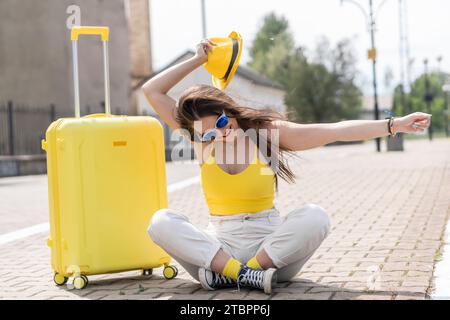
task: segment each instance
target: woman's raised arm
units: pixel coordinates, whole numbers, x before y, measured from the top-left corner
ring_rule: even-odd
[[[189,59],[179,63],[158,74],[146,82],[142,87],[144,94],[148,101],[164,122],[165,122],[173,129],[180,128],[175,118],[176,101],[174,99],[167,95],[167,92],[191,72],[207,61],[207,54],[212,48],[213,43],[206,39],[201,41],[197,46],[197,52],[195,56]]]

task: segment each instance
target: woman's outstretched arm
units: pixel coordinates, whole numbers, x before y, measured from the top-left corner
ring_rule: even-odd
[[[358,141],[387,136],[389,135],[387,126],[388,120],[348,120],[335,123],[301,124],[285,121],[275,121],[270,129],[279,129],[279,144],[296,151],[305,150],[321,146],[338,141]],[[395,117],[394,123],[393,132],[413,133],[422,131],[429,127],[431,120],[431,115],[426,113],[416,112],[403,117]],[[414,123],[418,128],[412,127]]]
[[[176,100],[167,95],[167,92],[191,72],[207,61],[207,54],[211,49],[213,44],[207,40],[203,40],[197,47],[197,52],[195,56],[165,70],[147,81],[142,88],[145,96],[150,104],[159,115],[163,121],[167,123],[172,129],[177,129],[179,126],[175,119]]]

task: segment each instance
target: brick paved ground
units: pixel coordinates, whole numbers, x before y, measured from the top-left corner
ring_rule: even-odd
[[[45,245],[46,234],[40,234],[0,246],[0,299],[28,298],[32,299],[270,299],[427,299],[433,289],[433,268],[441,247],[444,230],[450,211],[450,140],[438,139],[431,142],[425,140],[405,141],[405,153],[374,153],[374,143],[369,141],[362,145],[326,147],[302,152],[300,161],[294,166],[299,178],[297,185],[281,184],[277,204],[283,216],[293,209],[309,203],[319,204],[329,212],[332,220],[332,231],[324,243],[293,281],[278,286],[270,297],[258,291],[243,289],[239,292],[233,289],[210,292],[204,290],[181,268],[177,279],[166,281],[157,269],[151,278],[140,277],[136,271],[113,275],[93,276],[89,287],[80,291],[53,285],[49,262],[49,250]],[[0,234],[47,221],[46,176],[0,179]],[[189,215],[194,223],[204,228],[207,223],[207,210],[200,188],[198,184],[170,194],[169,205]],[[168,164],[169,180],[174,183],[178,171],[186,178],[186,169],[193,174],[199,173],[194,165]]]

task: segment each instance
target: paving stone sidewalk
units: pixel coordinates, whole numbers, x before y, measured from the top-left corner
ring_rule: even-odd
[[[358,145],[325,147],[303,152],[293,166],[298,175],[298,182],[294,186],[281,183],[276,204],[283,215],[294,209],[310,203],[318,204],[327,210],[332,220],[332,230],[327,239],[293,281],[279,285],[270,297],[256,290],[242,289],[238,292],[232,288],[211,292],[203,290],[180,266],[178,278],[171,280],[164,280],[161,270],[155,270],[153,277],[140,277],[138,271],[90,277],[90,284],[85,290],[76,290],[69,287],[57,287],[53,284],[50,266],[50,253],[45,242],[47,234],[36,235],[0,246],[0,299],[428,299],[433,289],[433,270],[442,245],[445,227],[450,213],[450,139],[436,139],[431,142],[427,140],[405,140],[405,152],[376,153],[373,141]],[[185,213],[200,227],[207,227],[207,209],[199,183],[171,193],[169,197],[170,207]],[[14,209],[14,201],[21,199],[20,207],[26,217],[31,215],[36,201],[47,203],[47,194],[32,194],[33,187],[16,188],[17,196],[8,194],[8,199],[4,196],[8,187],[0,183],[0,216],[3,224],[15,224],[14,219],[6,219],[7,214],[23,214]],[[167,170],[182,170],[182,165],[170,164]],[[26,198],[35,199],[27,206]],[[38,186],[41,190],[47,190],[45,184]],[[43,184],[45,180],[41,178],[38,183]],[[5,225],[2,230],[12,229]]]

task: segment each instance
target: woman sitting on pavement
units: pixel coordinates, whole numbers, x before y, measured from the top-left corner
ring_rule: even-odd
[[[288,281],[298,273],[329,233],[330,223],[327,212],[319,205],[309,204],[301,208],[295,208],[282,218],[273,203],[278,178],[293,183],[295,177],[284,156],[293,152],[310,149],[338,141],[358,141],[387,136],[399,132],[410,133],[422,131],[430,125],[431,115],[419,112],[402,117],[379,120],[353,120],[334,123],[300,124],[287,121],[283,115],[270,109],[255,109],[240,105],[222,90],[208,85],[200,85],[192,87],[183,92],[178,102],[167,95],[168,91],[190,73],[208,61],[208,54],[216,44],[206,38],[198,44],[195,56],[177,64],[156,75],[143,86],[143,90],[150,104],[163,120],[173,129],[183,129],[188,132],[200,164],[202,186],[210,214],[210,221],[207,230],[201,230],[192,224],[185,214],[169,209],[161,209],[154,214],[148,231],[151,238],[186,269],[205,289],[214,290],[221,287],[237,286],[248,286],[261,289],[270,294],[276,281]],[[230,67],[235,71],[238,63],[236,59]],[[218,80],[229,82],[232,74],[227,78]],[[255,134],[247,134],[250,130]]]

